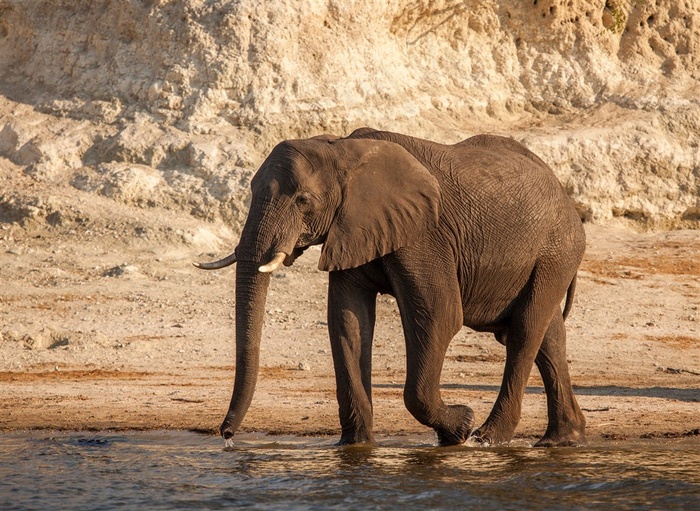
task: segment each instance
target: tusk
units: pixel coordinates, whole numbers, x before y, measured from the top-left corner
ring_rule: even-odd
[[[259,271],[263,273],[270,273],[276,270],[283,262],[287,256],[284,252],[278,252],[272,260],[267,264],[259,267]]]
[[[196,262],[192,264],[199,269],[210,270],[220,269],[230,265],[236,263],[237,259],[234,251],[233,253],[226,257],[220,260],[212,262],[200,263]]]

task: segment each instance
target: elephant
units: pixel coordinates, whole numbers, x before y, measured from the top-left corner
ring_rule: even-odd
[[[251,181],[252,198],[249,212],[234,252],[219,261],[194,264],[203,269],[218,269],[236,263],[235,317],[236,367],[233,394],[219,433],[226,439],[232,438],[249,408],[256,384],[265,302],[271,273],[282,265],[290,266],[309,246],[322,245],[318,269],[329,272],[327,318],[335,376],[341,434],[338,445],[374,443],[371,368],[371,355],[378,294],[394,296],[402,322],[406,349],[405,406],[417,421],[435,430],[440,445],[458,445],[469,439],[486,446],[509,442],[520,419],[523,396],[533,364],[540,370],[547,397],[548,427],[535,446],[585,445],[585,420],[574,394],[567,365],[565,320],[572,306],[578,268],[585,249],[585,232],[576,208],[553,172],[539,157],[513,139],[489,134],[475,136],[450,146],[388,131],[360,128],[343,138],[329,135],[281,142],[269,154]],[[440,391],[441,370],[449,343],[463,326],[482,332],[491,332],[507,351],[500,392],[486,421],[474,431],[474,414],[470,406],[444,403]]]

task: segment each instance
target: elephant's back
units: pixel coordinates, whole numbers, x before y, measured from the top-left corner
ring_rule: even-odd
[[[537,223],[546,221],[547,214],[556,209],[573,207],[556,175],[533,153],[502,149],[498,151],[467,145],[454,147],[450,154],[442,159],[442,165],[435,171],[437,179],[442,179],[442,188],[445,195],[452,196],[458,201],[469,201],[474,203],[474,207],[482,207],[497,220],[505,221],[516,220],[521,224],[529,219]]]
[[[547,168],[546,163],[534,153],[522,144],[511,138],[492,134],[478,134],[454,145],[457,150],[474,148],[475,149],[481,149],[495,152],[506,151],[522,155],[539,165]]]
[[[447,231],[459,232],[477,230],[494,233],[492,237],[500,243],[497,233],[512,234],[513,229],[525,233],[530,240],[550,230],[550,224],[581,224],[574,206],[556,176],[543,160],[523,145],[511,138],[489,134],[476,135],[454,145],[445,145],[396,133],[361,127],[347,138],[369,138],[389,141],[400,145],[422,164],[440,183],[443,207],[442,220],[443,226]]]

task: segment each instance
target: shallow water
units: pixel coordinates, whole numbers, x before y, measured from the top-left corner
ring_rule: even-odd
[[[631,509],[700,509],[700,443],[696,440],[604,442],[584,448],[534,449],[525,444],[495,448],[436,448],[429,437],[398,437],[381,439],[378,448],[337,448],[331,439],[239,435],[234,447],[225,449],[221,438],[182,432],[162,431],[141,433],[108,433],[62,432],[0,433],[0,507],[3,511],[59,509],[224,509],[239,508],[273,510],[350,509],[477,509],[481,510],[536,509]]]

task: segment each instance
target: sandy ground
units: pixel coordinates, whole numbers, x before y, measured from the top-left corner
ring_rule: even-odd
[[[215,432],[230,400],[234,370],[233,308],[234,269],[203,273],[189,263],[223,254],[201,253],[191,245],[169,242],[157,235],[158,229],[132,229],[151,212],[134,209],[127,224],[93,220],[60,228],[0,223],[0,431],[41,428],[103,430],[171,428]],[[621,227],[587,226],[588,250],[580,272],[575,306],[567,322],[570,367],[579,401],[587,419],[589,437],[618,439],[654,436],[700,436],[700,231],[676,231],[640,234]],[[268,297],[258,388],[242,430],[307,435],[339,435],[332,365],[326,327],[326,274],[315,269],[319,252],[311,249],[292,267],[275,272]],[[442,377],[444,400],[473,406],[478,424],[485,419],[499,390],[505,351],[491,336],[463,329],[450,346]],[[428,431],[409,415],[402,403],[405,351],[395,300],[380,296],[374,354],[375,430],[380,434],[398,435]],[[533,370],[516,436],[530,438],[543,434],[546,424],[546,404],[541,379]],[[158,214],[163,223],[197,222]]]

